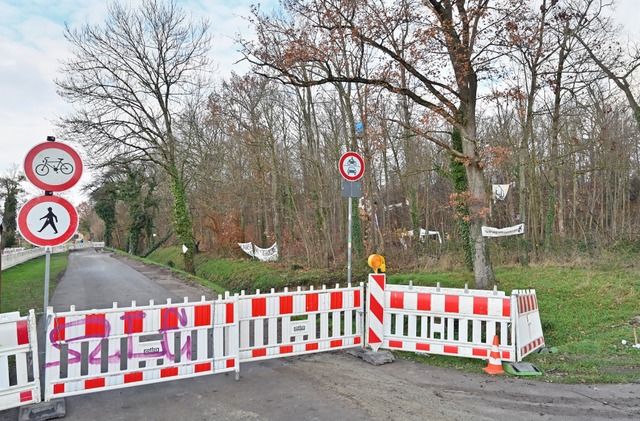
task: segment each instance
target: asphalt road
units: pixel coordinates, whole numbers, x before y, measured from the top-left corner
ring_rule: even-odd
[[[381,366],[372,366],[345,352],[330,352],[241,365],[241,379],[236,381],[233,374],[222,374],[96,393],[66,398],[66,420],[217,420],[226,421],[249,420],[525,420],[640,420],[640,384],[606,385],[561,385],[510,377],[492,377],[483,373],[471,374],[401,360]],[[167,298],[179,299],[177,294],[199,297],[202,291],[173,279],[153,268],[146,268],[135,262],[129,262],[147,275],[143,275],[106,253],[83,251],[71,253],[69,268],[55,292],[52,303],[56,310],[66,310],[72,303],[78,309],[110,307],[115,300],[121,306],[129,305],[132,299],[145,304],[150,298],[162,303]],[[0,412],[0,420],[17,420],[17,410]]]

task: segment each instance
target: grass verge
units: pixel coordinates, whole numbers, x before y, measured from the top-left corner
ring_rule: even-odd
[[[43,256],[2,271],[2,296],[0,312],[8,312],[19,311],[22,316],[26,315],[30,309],[34,309],[36,313],[42,313],[44,304],[44,291],[45,257]],[[49,299],[51,298],[59,280],[60,280],[66,269],[68,262],[68,253],[51,254]]]

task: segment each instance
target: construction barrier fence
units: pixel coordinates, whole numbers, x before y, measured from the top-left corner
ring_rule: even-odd
[[[41,398],[36,329],[35,311],[31,310],[27,316],[21,317],[19,312],[15,312],[0,314],[0,411],[23,405],[40,402]]]
[[[95,310],[55,312],[49,306],[46,316],[46,353],[44,375],[44,400],[106,390],[226,372],[239,372],[241,363],[359,346],[473,358],[488,359],[491,354],[494,337],[498,337],[498,352],[503,361],[518,361],[545,344],[534,290],[513,291],[511,297],[496,289],[492,291],[386,284],[385,274],[371,274],[365,291],[365,285],[303,290],[264,293],[225,295],[215,300],[174,303],[139,305],[133,302],[130,307]],[[20,318],[18,313],[0,314],[0,410],[40,400],[38,357],[35,336],[35,317],[32,310],[26,318]],[[13,375],[3,374],[13,370]]]

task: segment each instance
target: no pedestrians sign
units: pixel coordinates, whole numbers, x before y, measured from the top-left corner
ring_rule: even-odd
[[[20,210],[18,214],[18,228],[22,236],[29,242],[37,246],[43,247],[60,245],[71,239],[77,230],[79,221],[77,212],[74,206],[65,199],[57,196],[41,196],[29,200]]]

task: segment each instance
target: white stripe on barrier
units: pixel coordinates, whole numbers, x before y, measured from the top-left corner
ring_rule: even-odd
[[[40,402],[40,384],[36,332],[36,323],[34,310],[30,310],[29,315],[21,318],[19,312],[0,314],[0,411],[23,405]],[[15,364],[8,364],[11,359]]]

